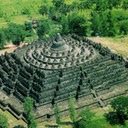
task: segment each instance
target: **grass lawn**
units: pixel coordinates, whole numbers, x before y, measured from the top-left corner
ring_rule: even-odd
[[[4,28],[7,27],[9,22],[17,23],[18,24],[22,24],[26,21],[31,21],[33,19],[38,19],[42,17],[42,15],[38,13],[39,8],[42,4],[42,3],[46,5],[51,6],[52,4],[52,0],[48,0],[44,2],[41,0],[29,0],[31,1],[27,0],[0,0],[0,12],[1,10],[4,14],[3,17],[0,17],[0,28]],[[71,4],[74,1],[76,0],[65,0],[66,5],[67,4]],[[23,15],[22,13],[25,9],[29,10],[29,14],[28,15],[26,14]],[[86,14],[88,15],[86,10],[82,12],[79,13]],[[89,11],[88,13],[90,13]]]
[[[18,16],[12,16],[11,18],[11,22],[19,24],[22,24],[26,21],[30,21],[28,17],[26,16],[28,15],[20,15]]]
[[[71,121],[69,117],[67,116],[65,117],[61,117],[62,119],[61,120],[62,124],[59,125],[59,128],[72,128]],[[56,124],[56,122],[54,121],[49,121],[51,122],[46,122],[40,123],[38,124],[39,128],[44,128],[41,126],[45,126],[44,127],[48,125],[52,125],[51,126]]]
[[[107,108],[100,108],[92,110],[95,114],[96,112],[95,116],[96,115],[92,120],[94,121],[92,122],[99,123],[100,123],[103,128],[126,128],[126,126],[122,126],[116,125],[113,126],[111,125],[105,120],[104,113],[106,113],[110,110],[111,110],[110,106],[105,107]],[[26,123],[24,121],[20,120],[18,120],[14,117],[7,111],[2,111],[0,108],[0,114],[2,114],[6,115],[7,119],[8,117],[9,123],[9,128],[13,128],[13,127],[18,125],[22,125],[26,127]],[[71,121],[69,117],[67,116],[68,117],[64,117],[61,119],[62,123],[63,124],[59,125],[59,128],[72,128],[72,125],[70,123]],[[45,122],[38,124],[38,128],[45,128],[46,125],[51,125],[51,126],[57,123],[54,122],[56,121],[51,121],[49,122]],[[128,122],[125,123],[128,125]],[[66,125],[67,124],[69,125]]]
[[[93,122],[100,124],[101,124],[102,128],[126,128],[126,126],[116,125],[110,125],[106,120],[104,116],[99,116],[97,117],[97,116],[93,118],[93,120],[92,118]],[[128,125],[128,123],[125,124]]]
[[[0,28],[6,28],[8,26],[7,23],[4,18],[0,18]]]
[[[14,126],[21,125],[26,126],[26,123],[22,120],[18,120],[12,115],[7,111],[2,111],[0,108],[0,114],[4,114],[8,119],[9,123],[9,128],[13,128]]]
[[[106,120],[104,116],[104,114],[109,112],[110,110],[111,112],[111,108],[112,107],[108,106],[104,108],[99,108],[91,110],[95,113],[95,117],[92,118],[93,123],[95,124],[99,123],[97,124],[101,124],[102,128],[128,128],[126,126],[114,125],[110,125]],[[65,116],[67,117],[62,117],[61,122],[63,123],[59,125],[59,128],[73,128],[71,124],[70,125],[71,121],[69,117],[69,116]],[[50,122],[44,122],[39,124],[40,127],[38,128],[44,128],[42,127],[41,126],[49,125],[53,126],[52,125],[56,124],[54,120],[54,122],[52,121]],[[126,122],[126,125],[128,125],[128,122]]]
[[[128,36],[127,36],[123,38],[121,37],[116,37],[112,38],[106,37],[90,37],[89,39],[93,40],[95,42],[101,43],[103,46],[108,47],[113,50],[114,50],[118,53],[124,55],[122,56],[127,57],[128,55]]]
[[[0,28],[5,27],[7,27],[7,23],[11,22],[19,24],[23,24],[26,21],[30,21],[32,19],[36,18],[40,18],[41,16],[38,11],[40,4],[41,6],[42,0],[29,0],[31,1],[27,0],[3,0],[5,1],[1,0],[0,1],[0,12],[1,10],[4,14],[2,18],[0,18]],[[23,16],[22,12],[27,9],[29,12],[28,16],[27,14],[25,14]],[[46,1],[48,2],[51,0]]]

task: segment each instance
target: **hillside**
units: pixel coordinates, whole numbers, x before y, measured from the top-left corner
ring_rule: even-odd
[[[40,0],[35,0],[37,1],[33,0],[29,1],[30,0],[17,0],[19,1],[15,0],[0,0],[0,28],[5,27],[7,27],[8,22],[14,22],[12,23],[22,24],[26,21],[31,21],[31,20],[36,18],[37,19],[41,18],[42,16],[39,12],[39,8],[42,4],[46,4],[47,6],[51,6],[52,4],[51,0],[46,0],[48,1],[42,0],[44,1]],[[66,0],[67,5],[68,4],[71,4],[73,0]]]
[[[124,26],[128,26],[128,14],[127,5],[125,0],[120,0],[120,2],[114,3],[110,1],[105,3],[100,1],[94,0],[90,3],[88,0],[84,1],[72,0],[73,1],[65,0],[59,2],[55,0],[41,1],[42,0],[35,1],[19,0],[21,1],[11,0],[7,0],[5,1],[1,1],[0,10],[0,37],[1,35],[0,44],[0,48],[2,49],[5,43],[8,42],[12,42],[15,44],[19,44],[20,41],[31,42],[38,39],[38,38],[43,39],[53,38],[56,34],[57,33],[61,33],[62,35],[66,35],[70,33],[74,33],[79,35],[82,36],[93,37],[97,36],[104,37],[111,37],[126,36],[128,33],[128,28]]]

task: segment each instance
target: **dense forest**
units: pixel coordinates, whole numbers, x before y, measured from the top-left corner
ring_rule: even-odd
[[[7,23],[7,27],[4,27],[0,29],[0,47],[3,48],[3,45],[7,42],[12,41],[13,43],[18,45],[20,41],[27,41],[26,38],[31,37],[35,38],[46,39],[54,36],[58,32],[62,34],[62,35],[66,34],[73,33],[83,36],[103,36],[101,37],[107,36],[112,37],[121,35],[127,35],[128,33],[128,1],[126,0],[93,0],[92,1],[88,0],[79,0],[81,1],[76,0],[69,3],[67,1],[63,0],[48,0],[50,1],[43,0],[40,4],[36,3],[35,2],[35,6],[37,4],[36,8],[34,12],[41,15],[42,16],[35,20],[31,18],[31,20],[29,21],[24,22],[24,24],[18,24],[11,22],[9,14],[3,9],[3,11],[1,6],[0,17],[1,17],[5,19]],[[31,10],[32,7],[28,6],[28,8],[24,4],[24,9],[23,7],[20,11],[22,12],[18,12],[14,11],[11,15],[26,15],[30,18],[33,14]],[[22,0],[21,1],[16,4],[18,4],[22,6]]]

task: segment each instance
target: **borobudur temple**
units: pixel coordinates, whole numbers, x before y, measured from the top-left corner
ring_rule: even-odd
[[[54,116],[54,104],[56,103],[59,105],[62,115],[68,114],[68,99],[71,95],[75,100],[75,107],[78,111],[84,108],[88,108],[103,107],[107,105],[115,97],[128,94],[128,63],[122,56],[112,52],[109,48],[104,48],[101,44],[93,42],[85,37],[80,37],[73,34],[63,37],[59,33],[54,39],[50,39],[46,41],[36,41],[17,49],[12,53],[6,53],[0,56],[0,107],[4,110],[10,111],[13,115],[19,119],[21,118],[25,120],[23,110],[22,104],[27,96],[34,98],[34,113],[38,122],[44,121],[48,119],[52,119]]]

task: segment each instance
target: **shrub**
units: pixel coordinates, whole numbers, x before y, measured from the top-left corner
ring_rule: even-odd
[[[89,26],[88,28],[89,25],[87,20],[83,15],[79,15],[78,12],[74,12],[74,13],[68,15],[68,19],[69,23],[68,23],[70,27],[69,29],[70,33],[74,33],[82,36],[87,36],[88,34],[88,30]]]

